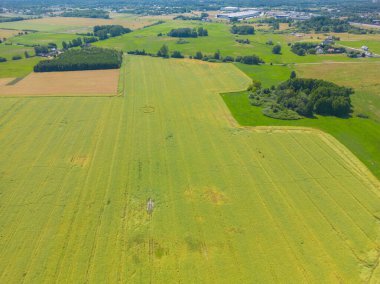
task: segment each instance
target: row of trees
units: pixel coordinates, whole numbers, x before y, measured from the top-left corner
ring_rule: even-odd
[[[205,19],[209,17],[209,14],[204,12],[202,12],[199,16],[195,15],[191,16],[180,15],[173,18],[175,20],[201,20]]]
[[[61,14],[61,16],[66,17],[72,17],[91,18],[99,18],[108,19],[110,18],[109,13],[109,12],[101,10],[95,9],[85,9],[81,10],[77,9],[78,10],[68,11],[67,11]]]
[[[222,57],[220,50],[218,50],[213,54],[204,54],[200,51],[196,52],[194,56],[190,56],[189,58],[211,62],[237,62],[245,64],[253,65],[257,65],[265,62],[262,59],[255,55],[241,56],[237,56],[236,58],[229,56]],[[132,50],[127,52],[128,54],[148,56],[168,58],[172,57],[173,58],[184,58],[184,55],[179,51],[173,51],[171,54],[168,47],[165,43],[159,50],[156,54],[149,53],[144,50]]]
[[[4,17],[0,16],[0,23],[7,22],[12,22],[25,20],[25,18],[21,17]]]
[[[332,18],[327,16],[319,16],[317,17],[313,17],[307,20],[303,21],[299,21],[295,23],[297,30],[303,32],[307,32],[314,31],[318,33],[327,32],[334,32],[338,33],[351,32],[357,32],[358,28],[352,27],[347,19]]]
[[[255,30],[253,26],[248,25],[236,26],[238,25],[233,25],[231,28],[230,32],[234,34],[245,35],[251,35],[255,33]]]
[[[189,37],[195,38],[199,36],[199,37],[208,36],[208,31],[202,27],[197,28],[199,29],[192,28],[194,29],[188,28],[184,28],[172,29],[168,34],[168,36],[174,37],[187,38],[191,38]]]
[[[120,68],[122,61],[122,52],[111,49],[106,49],[95,47],[90,47],[88,48],[74,49],[66,51],[66,52],[51,60],[40,61],[34,68],[35,73],[36,72],[69,71],[84,70],[112,69]]]

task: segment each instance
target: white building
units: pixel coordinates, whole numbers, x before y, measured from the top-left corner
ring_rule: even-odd
[[[260,16],[261,14],[261,12],[256,10],[249,10],[247,11],[238,12],[232,13],[228,13],[218,14],[217,13],[216,18],[222,18],[232,20],[230,19],[236,18],[239,20],[243,20]]]
[[[239,8],[237,7],[233,7],[229,6],[227,7],[221,8],[222,11],[231,12],[235,12],[239,11]]]

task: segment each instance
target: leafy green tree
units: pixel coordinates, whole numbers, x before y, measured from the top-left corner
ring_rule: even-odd
[[[221,58],[220,50],[217,50],[214,54],[214,59],[218,60],[222,59]]]
[[[277,44],[277,45],[274,46],[272,50],[272,53],[275,54],[281,54],[281,46]]]
[[[184,58],[184,57],[181,53],[180,51],[173,51],[173,53],[171,55],[172,58]]]
[[[201,51],[197,51],[195,55],[194,54],[194,59],[196,59],[201,60],[203,57],[203,55]]]
[[[295,71],[293,70],[290,75],[290,79],[295,79],[297,76]]]
[[[164,44],[157,53],[157,56],[165,58],[169,58],[169,49],[167,45],[165,44]]]

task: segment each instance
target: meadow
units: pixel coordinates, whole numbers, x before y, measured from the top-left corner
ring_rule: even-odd
[[[95,43],[98,46],[112,48],[116,48],[125,51],[140,49],[144,49],[148,52],[152,53],[156,53],[163,44],[167,44],[171,51],[177,50],[182,52],[188,56],[193,55],[198,51],[208,54],[213,54],[219,49],[223,57],[224,56],[250,55],[255,54],[261,57],[267,63],[279,64],[300,63],[333,62],[335,61],[354,62],[369,61],[370,59],[351,59],[344,55],[317,55],[299,56],[291,52],[288,43],[297,39],[294,36],[291,40],[289,34],[276,34],[271,32],[261,31],[257,31],[255,35],[235,35],[229,32],[231,25],[224,23],[203,23],[195,21],[181,21],[168,21],[162,24],[146,28],[118,37],[112,38],[108,40]],[[185,27],[196,28],[201,26],[205,28],[209,31],[209,36],[196,38],[185,38],[188,43],[180,44],[177,43],[178,39],[164,35],[165,36],[158,36],[159,33],[167,33],[174,28]],[[278,55],[272,53],[273,45],[265,44],[269,41],[282,46],[282,53]],[[252,44],[239,44],[235,39],[249,39]]]
[[[26,35],[12,37],[6,42],[11,43],[16,45],[18,44],[23,45],[27,45],[31,46],[36,45],[48,45],[49,43],[53,43],[57,44],[58,48],[62,48],[62,42],[64,41],[68,42],[76,38],[78,38],[78,35],[69,34],[63,33],[54,33],[40,32],[36,32],[34,33],[30,33]]]
[[[274,282],[293,283],[377,282],[379,278],[378,261],[380,199],[378,182],[362,164],[334,138],[317,130],[302,128],[279,127],[254,128],[238,126],[218,93],[243,90],[251,80],[232,64],[213,64],[188,60],[167,60],[156,58],[127,56],[122,71],[123,96],[108,98],[0,98],[0,146],[4,154],[0,159],[0,236],[0,283],[36,282],[97,283],[163,282],[268,283]],[[151,216],[146,211],[146,201],[153,198],[155,206]]]

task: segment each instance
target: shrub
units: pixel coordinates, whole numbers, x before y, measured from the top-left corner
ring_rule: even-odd
[[[158,57],[169,58],[169,49],[166,44],[164,44],[157,53],[157,55]]]
[[[203,55],[201,51],[200,51],[196,52],[196,54],[194,55],[194,59],[196,59],[201,60],[203,57]]]
[[[2,57],[0,57],[0,62],[6,62],[8,60],[6,58]]]
[[[173,53],[171,55],[172,58],[184,58],[184,57],[181,53],[180,51],[173,51]]]
[[[275,54],[281,54],[281,46],[279,45],[275,45],[272,50],[272,53]]]
[[[18,60],[22,59],[22,56],[18,55],[16,55],[12,57],[12,60]]]
[[[262,112],[264,115],[275,119],[288,120],[297,120],[302,118],[301,116],[294,111],[287,109],[277,104],[271,104],[271,105],[263,109]]]

